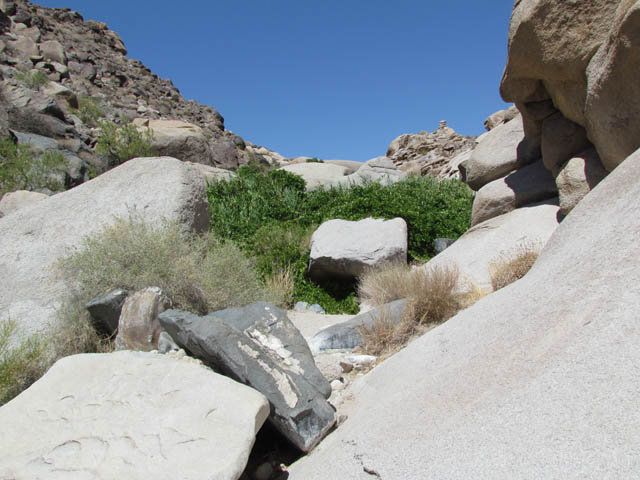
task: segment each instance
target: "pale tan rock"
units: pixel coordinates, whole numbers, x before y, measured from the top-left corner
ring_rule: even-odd
[[[184,162],[191,165],[198,170],[201,174],[205,182],[210,182],[216,180],[225,180],[227,181],[232,179],[236,176],[234,172],[228,170],[199,163],[189,162]]]
[[[545,119],[542,124],[542,136],[541,141],[542,159],[546,168],[556,176],[560,167],[570,158],[591,146],[584,128],[568,119],[558,112]]]
[[[501,179],[495,180],[483,186],[477,193],[474,199],[472,211],[472,226],[494,217],[507,213],[522,206],[558,196],[556,184],[552,175],[539,160],[516,171]]]
[[[50,82],[41,88],[41,91],[45,94],[55,99],[58,105],[66,109],[74,109],[78,108],[78,100],[76,94],[68,88],[56,82]]]
[[[343,176],[347,175],[348,169],[340,165],[320,163],[297,163],[283,166],[282,169],[291,173],[301,176],[305,181],[307,190],[312,190],[319,187],[328,187],[338,183]]]
[[[556,178],[556,182],[559,194],[560,210],[561,214],[566,215],[602,180],[606,177],[608,173],[603,166],[596,151],[592,148],[584,152],[569,160],[562,168]]]
[[[32,205],[47,199],[49,198],[47,195],[36,192],[22,190],[6,193],[0,200],[0,217],[8,215],[21,209]]]
[[[0,478],[20,480],[43,479],[131,479],[237,480],[243,471],[257,433],[269,414],[269,404],[263,395],[201,365],[163,355],[138,352],[116,352],[109,354],[86,354],[67,357],[59,361],[34,385],[0,409],[0,424],[2,424]]]
[[[41,54],[45,59],[62,64],[66,64],[67,60],[65,52],[64,47],[61,43],[56,40],[49,40],[43,42],[39,44]]]
[[[171,300],[157,287],[148,287],[127,297],[122,307],[118,325],[118,332],[115,342],[115,350],[126,350],[149,351],[158,349],[158,341],[160,334],[163,330],[158,321],[158,314],[171,308]]]

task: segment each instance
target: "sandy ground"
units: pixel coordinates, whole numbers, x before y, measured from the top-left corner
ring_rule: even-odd
[[[321,330],[337,323],[340,323],[349,320],[356,315],[331,315],[319,314],[312,312],[301,312],[293,310],[287,311],[287,316],[300,331],[305,339],[308,340]]]

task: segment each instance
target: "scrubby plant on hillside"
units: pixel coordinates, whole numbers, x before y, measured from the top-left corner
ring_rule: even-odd
[[[72,109],[72,113],[82,120],[83,123],[92,126],[98,126],[98,120],[104,116],[104,113],[100,105],[100,100],[94,97],[80,96],[78,99],[78,109]]]
[[[11,138],[0,139],[0,197],[5,193],[17,190],[29,190],[48,189],[52,191],[63,190],[63,185],[59,178],[64,172],[66,161],[62,153],[50,151],[40,155],[35,155],[29,146],[23,145],[16,145]]]
[[[208,190],[211,207],[211,230],[221,237],[232,240],[257,258],[257,269],[267,279],[274,269],[290,269],[294,279],[294,299],[320,304],[330,313],[356,313],[358,309],[354,289],[341,284],[319,286],[309,280],[306,275],[309,258],[309,242],[311,233],[322,222],[336,218],[359,220],[367,217],[388,218],[402,217],[407,221],[409,230],[409,251],[412,258],[427,258],[433,254],[433,240],[438,237],[456,238],[469,228],[472,196],[466,186],[456,181],[441,181],[425,178],[413,178],[386,187],[376,183],[306,192],[304,181],[298,176],[282,170],[275,170],[265,174],[243,166],[231,181],[217,181],[210,184]]]
[[[494,291],[498,290],[524,277],[531,268],[535,262],[540,253],[540,246],[532,243],[523,243],[514,248],[511,252],[504,253],[496,260],[492,262],[489,266],[492,285]]]
[[[133,158],[142,157],[149,157],[154,155],[151,143],[153,139],[153,134],[150,128],[140,129],[127,120],[123,119],[120,126],[108,121],[102,122],[99,125],[100,130],[96,147],[96,152],[107,157],[113,166],[119,165]]]
[[[27,72],[19,72],[16,77],[18,81],[28,88],[33,90],[37,90],[42,87],[47,85],[50,82],[46,75],[42,72],[38,70],[32,70]]]

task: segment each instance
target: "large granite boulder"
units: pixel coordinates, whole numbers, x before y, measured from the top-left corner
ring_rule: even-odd
[[[640,107],[640,91],[636,79],[640,45],[636,33],[640,24],[640,5],[633,1],[595,0],[580,2],[559,2],[555,0],[521,0],[514,5],[509,32],[508,60],[501,85],[501,95],[507,101],[515,101],[525,118],[525,131],[529,137],[543,137],[542,124],[547,117],[558,111],[567,119],[584,128],[588,138],[595,146],[606,169],[610,171],[640,146],[640,123],[637,112]]]
[[[162,355],[138,352],[119,352],[110,354],[86,354],[67,357],[59,361],[38,381],[27,390],[0,409],[1,441],[0,478],[20,480],[68,478],[175,479],[199,479],[237,480],[243,471],[258,431],[268,416],[269,406],[264,396],[254,390],[215,373],[197,362]]]
[[[552,174],[545,168],[544,163],[540,160],[534,163],[521,168],[501,179],[495,180],[485,185],[479,189],[474,199],[472,211],[472,226],[494,217],[507,213],[522,206],[558,196],[556,184]]]
[[[521,115],[516,118],[489,131],[478,145],[472,152],[469,159],[460,163],[459,168],[461,180],[469,185],[472,189],[477,191],[483,186],[492,181],[500,178],[516,169],[531,163],[540,158],[540,148],[539,144],[524,137],[523,125]]]
[[[349,221],[337,219],[326,221],[314,232],[311,242],[309,273],[310,277],[319,281],[330,279],[351,279],[357,277],[369,268],[378,267],[391,262],[406,262],[408,245],[407,228],[406,222],[401,217],[390,220],[367,218],[359,221]]]
[[[374,308],[364,313],[358,315],[349,320],[332,325],[316,333],[309,341],[309,347],[314,354],[327,350],[353,349],[364,344],[364,340],[362,333],[362,328],[366,328],[371,329],[375,323],[382,315],[396,323],[401,322],[406,306],[406,300],[397,300],[385,305]]]
[[[311,455],[289,468],[289,480],[339,478],[345,480],[371,478],[364,473],[375,471],[378,478],[445,478],[452,479],[539,478],[586,479],[636,477],[640,444],[640,418],[637,413],[640,353],[640,306],[637,286],[640,282],[640,217],[640,186],[636,173],[640,167],[640,151],[622,163],[575,207],[552,236],[531,271],[522,279],[485,298],[409,345],[353,385],[348,420]]]
[[[367,161],[355,172],[339,179],[336,184],[347,187],[357,185],[361,185],[366,182],[377,182],[385,186],[392,184],[403,179],[407,176],[406,172],[400,170],[396,164],[389,158],[383,156],[376,157]]]
[[[423,266],[417,268],[457,268],[460,274],[459,289],[462,292],[476,288],[485,292],[492,292],[491,271],[491,264],[496,261],[503,255],[511,255],[519,246],[528,245],[543,247],[558,226],[558,203],[556,198],[542,202],[521,207],[510,212],[490,219],[476,225],[470,229],[445,250],[433,258]]]
[[[33,205],[49,198],[46,194],[31,191],[19,190],[20,191],[9,192],[3,195],[0,199],[0,218],[23,208]]]
[[[284,170],[302,177],[305,181],[307,190],[312,190],[316,188],[323,187],[328,188],[339,183],[340,180],[347,175],[348,169],[341,165],[329,163],[319,163],[313,162],[311,163],[301,163],[291,164],[281,167]]]
[[[212,163],[208,145],[208,141],[204,134],[204,130],[193,124],[187,122],[175,120],[156,120],[136,119],[133,123],[142,128],[149,128],[153,134],[151,144],[155,153],[161,156],[169,156],[185,161],[208,164]]]
[[[263,393],[271,404],[270,422],[300,450],[307,452],[315,447],[335,423],[334,411],[326,400],[331,392],[330,386],[315,365],[312,354],[304,338],[288,319],[284,311],[266,302],[260,302],[241,308],[224,310],[201,317],[179,310],[167,310],[159,315],[159,322],[180,346],[215,369]]]
[[[591,148],[570,159],[561,169],[556,179],[559,197],[560,213],[566,215],[581,201],[584,196],[598,184],[608,173],[601,164],[600,159],[595,149]]]
[[[28,331],[42,330],[54,320],[57,308],[68,293],[64,280],[52,267],[57,260],[69,254],[73,248],[79,246],[84,237],[100,232],[117,217],[125,218],[134,211],[150,224],[160,222],[163,218],[179,222],[186,231],[206,232],[209,225],[208,204],[204,182],[197,170],[172,157],[134,159],[69,191],[60,193],[29,207],[2,218],[0,222],[0,268],[3,278],[3,287],[0,291],[0,320],[11,317]]]

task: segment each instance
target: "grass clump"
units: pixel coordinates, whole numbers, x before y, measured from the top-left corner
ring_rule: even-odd
[[[21,83],[28,88],[33,90],[37,90],[42,87],[47,85],[50,81],[44,73],[38,70],[31,70],[27,72],[19,72],[16,76],[17,80]]]
[[[300,177],[282,170],[273,170],[265,173],[246,167],[240,167],[235,178],[229,181],[215,181],[209,185],[208,192],[211,208],[211,228],[219,237],[234,241],[246,252],[257,258],[257,269],[266,280],[278,269],[287,269],[293,277],[294,289],[293,300],[320,304],[329,313],[358,313],[358,305],[354,286],[342,284],[316,284],[307,277],[311,235],[318,225],[330,219],[360,220],[369,217],[389,219],[402,216],[408,224],[410,256],[415,259],[428,258],[433,254],[433,240],[438,237],[458,238],[470,225],[471,194],[465,185],[457,181],[439,181],[427,178],[413,178],[387,186],[370,182],[363,185],[306,191],[304,180]]]
[[[133,158],[155,156],[152,147],[153,134],[151,128],[140,129],[123,117],[121,126],[109,121],[101,122],[99,125],[100,130],[96,147],[96,152],[105,156],[110,162],[112,166],[117,166]]]
[[[540,247],[532,243],[522,243],[511,252],[502,254],[498,259],[492,262],[489,267],[492,285],[494,292],[524,277],[534,264],[540,253]]]
[[[26,337],[17,333],[17,323],[13,320],[0,321],[0,407],[8,402],[42,376],[50,364],[47,353],[47,344],[43,335],[39,334]]]
[[[86,96],[82,96],[78,98],[78,109],[72,109],[72,113],[78,117],[84,123],[93,127],[98,126],[98,120],[104,116],[104,112],[100,105],[100,101],[98,98]]]
[[[395,300],[406,299],[407,303],[405,310],[399,321],[395,321],[383,307],[370,329],[363,325],[361,331],[364,341],[362,349],[365,353],[373,355],[390,355],[405,346],[412,337],[428,329],[449,319],[461,309],[469,306],[468,295],[458,290],[460,276],[456,268],[437,267],[431,268],[420,268],[399,264],[392,264],[380,270],[370,270],[359,279],[358,290],[361,300],[370,304],[380,306]]]
[[[58,152],[48,151],[36,157],[28,145],[16,145],[10,137],[0,139],[0,197],[5,193],[18,190],[29,190],[48,189],[52,191],[58,191],[65,188],[59,178],[65,172],[66,160],[62,154]]]

